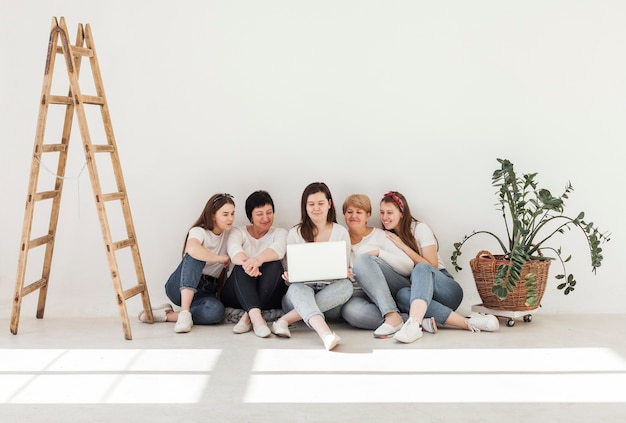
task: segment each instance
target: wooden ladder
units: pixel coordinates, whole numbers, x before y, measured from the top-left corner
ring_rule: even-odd
[[[79,24],[75,45],[71,45],[64,17],[58,21],[56,17],[52,19],[35,140],[19,255],[10,329],[13,334],[17,334],[21,304],[23,296],[39,290],[36,318],[43,319],[56,234],[72,125],[76,113],[100,224],[108,263],[126,340],[132,339],[130,324],[126,304],[127,299],[140,294],[147,322],[153,322],[153,315],[121,167],[90,26]],[[60,143],[44,143],[49,105],[65,105],[65,116]],[[38,192],[37,188],[43,157],[47,153],[59,154],[54,189]],[[130,247],[138,284],[128,289],[123,289],[118,264],[117,251]],[[31,234],[35,204],[51,200],[49,225],[47,234],[31,239]],[[69,79],[69,92],[67,96],[51,95],[55,57],[62,54]],[[24,282],[29,250],[45,245],[41,278],[25,286]],[[119,202],[125,225],[126,239],[113,241],[105,203]],[[103,193],[96,164],[96,155],[109,156],[117,190]],[[99,106],[106,143],[93,144],[87,121],[86,106]],[[88,58],[96,93],[95,95],[82,95],[79,85],[79,75],[83,56]]]

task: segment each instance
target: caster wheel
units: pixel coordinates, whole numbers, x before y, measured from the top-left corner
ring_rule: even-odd
[[[506,325],[509,327],[513,327],[515,324],[515,320],[513,319],[509,319],[506,321]]]
[[[527,322],[528,323],[532,321],[532,315],[525,315],[523,318],[524,322]]]

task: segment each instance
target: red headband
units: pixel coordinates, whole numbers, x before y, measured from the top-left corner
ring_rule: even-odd
[[[384,197],[391,197],[391,198],[396,204],[399,208],[401,212],[404,212],[404,205],[401,199],[397,196],[395,192],[391,191],[385,194],[384,193]]]

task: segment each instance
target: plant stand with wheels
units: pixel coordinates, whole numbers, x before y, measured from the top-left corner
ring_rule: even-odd
[[[506,325],[509,327],[513,327],[517,318],[523,317],[524,322],[528,323],[532,321],[532,312],[536,311],[538,307],[534,309],[522,311],[512,311],[491,309],[481,304],[472,305],[471,310],[474,312],[496,315],[494,316],[499,317],[507,318]]]

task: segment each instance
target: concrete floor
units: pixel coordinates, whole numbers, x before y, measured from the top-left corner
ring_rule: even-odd
[[[22,313],[18,335],[9,333],[9,317],[0,319],[5,334],[0,334],[0,422],[246,422],[359,422],[382,421],[435,422],[626,422],[626,341],[624,334],[626,315],[579,316],[535,314],[530,324],[519,319],[513,327],[506,327],[502,319],[498,333],[478,333],[442,328],[437,335],[425,334],[421,340],[409,345],[373,338],[371,332],[353,329],[342,323],[331,324],[343,341],[333,352],[326,352],[316,334],[301,324],[296,326],[291,339],[255,337],[252,333],[233,335],[232,324],[207,327],[195,326],[189,334],[175,334],[171,323],[143,324],[133,316],[132,325],[133,340],[124,340],[119,317],[67,318],[51,315],[39,320]]]

